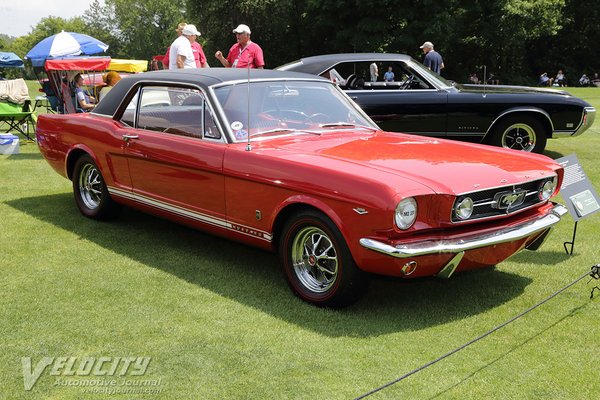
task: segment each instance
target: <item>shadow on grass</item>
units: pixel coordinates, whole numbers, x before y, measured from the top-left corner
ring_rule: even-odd
[[[560,264],[564,262],[572,257],[563,251],[548,251],[538,250],[533,253],[529,252],[525,252],[519,253],[511,257],[509,261],[521,264],[551,265],[556,265]],[[532,257],[532,254],[535,254],[535,257]]]
[[[17,154],[9,155],[8,159],[12,161],[36,160],[40,160],[44,157],[39,153],[21,153]]]
[[[5,202],[10,206],[35,218],[71,232],[103,247],[153,268],[159,269],[226,297],[307,329],[332,337],[344,336],[367,337],[402,331],[413,331],[476,315],[506,302],[521,294],[531,279],[490,269],[456,275],[451,280],[423,279],[409,280],[374,278],[368,294],[355,305],[339,311],[316,308],[296,299],[288,288],[281,272],[277,255],[222,239],[126,208],[117,220],[107,223],[94,221],[81,216],[75,207],[71,193],[54,195],[25,198]]]
[[[559,158],[564,157],[564,154],[560,153],[561,152],[546,149],[543,154],[555,160]]]

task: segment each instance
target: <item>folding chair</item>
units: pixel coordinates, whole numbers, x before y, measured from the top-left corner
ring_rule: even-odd
[[[0,123],[9,125],[6,132],[10,132],[12,130],[20,133],[25,136],[29,140],[34,140],[29,134],[35,132],[35,127],[37,120],[35,113],[31,109],[31,104],[30,100],[26,100],[23,106],[10,102],[0,101]]]

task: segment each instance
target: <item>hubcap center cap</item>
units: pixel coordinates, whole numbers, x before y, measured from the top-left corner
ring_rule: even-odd
[[[314,267],[316,265],[317,261],[316,257],[314,255],[310,255],[307,260],[309,265],[312,267]]]

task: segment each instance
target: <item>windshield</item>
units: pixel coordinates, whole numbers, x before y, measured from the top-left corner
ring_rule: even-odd
[[[227,124],[236,141],[246,141],[250,135],[251,140],[259,140],[271,135],[312,134],[319,134],[325,131],[355,127],[367,129],[378,129],[376,125],[350,100],[329,82],[307,81],[266,81],[247,84],[238,84],[218,87],[214,91],[227,120]]]
[[[440,75],[430,70],[422,64],[416,61],[411,60],[410,67],[417,71],[420,75],[425,76],[428,81],[432,83],[439,88],[446,88],[451,87],[454,85]]]

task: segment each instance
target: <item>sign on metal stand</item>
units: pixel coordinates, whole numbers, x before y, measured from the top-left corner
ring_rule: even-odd
[[[600,198],[585,173],[576,155],[572,154],[555,160],[564,168],[564,177],[561,189],[561,194],[566,203],[566,207],[575,221],[572,240],[571,242],[564,242],[564,247],[567,254],[573,254],[578,221],[600,210]],[[570,244],[570,250],[567,248]]]

